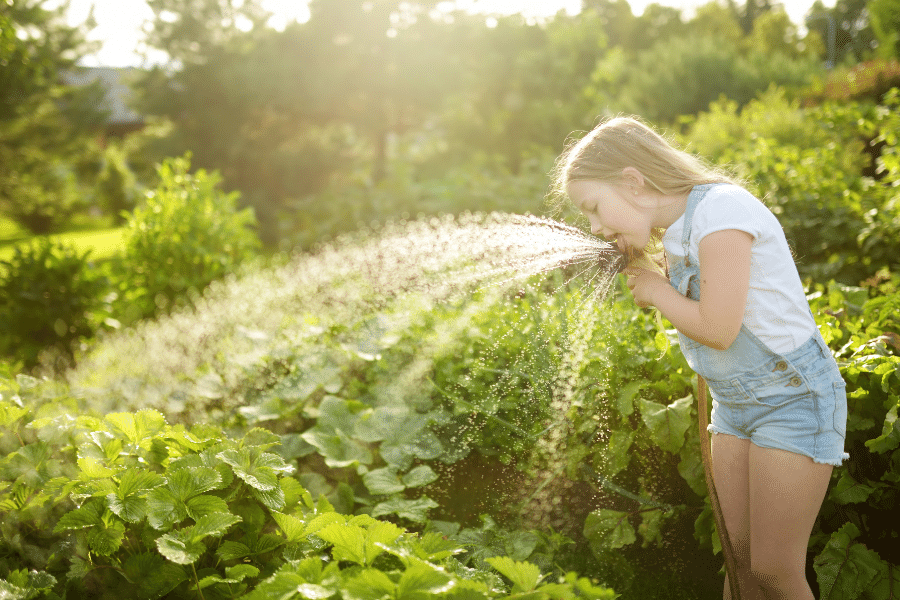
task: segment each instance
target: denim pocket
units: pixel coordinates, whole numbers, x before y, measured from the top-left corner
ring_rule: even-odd
[[[733,381],[733,385],[740,388],[749,400],[755,404],[775,408],[790,402],[811,396],[812,392],[804,379],[795,372],[778,375],[768,374],[766,376],[753,378],[748,377]]]

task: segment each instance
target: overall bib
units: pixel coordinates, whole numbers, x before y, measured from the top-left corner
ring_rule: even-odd
[[[678,332],[682,352],[693,370],[706,379],[714,402],[708,431],[728,434],[751,440],[757,446],[781,449],[808,456],[817,462],[839,465],[850,455],[843,451],[847,417],[845,385],[833,356],[818,331],[796,349],[784,354],[773,352],[743,324],[737,337],[728,349],[722,351],[703,345]],[[694,186],[688,198],[682,240],[685,257],[668,264],[670,282],[683,296],[700,301],[699,259],[689,253],[693,215],[699,202],[716,183]]]

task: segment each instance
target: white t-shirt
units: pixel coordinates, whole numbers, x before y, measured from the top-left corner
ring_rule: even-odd
[[[699,259],[699,241],[707,235],[721,230],[734,229],[746,232],[753,236],[749,289],[743,324],[773,352],[784,353],[796,349],[816,331],[816,325],[811,315],[799,275],[781,226],[777,219],[763,203],[743,188],[733,185],[718,185],[709,190],[697,205],[693,217],[689,250],[692,259]],[[684,214],[666,230],[663,241],[669,263],[685,258],[682,243],[684,220]]]

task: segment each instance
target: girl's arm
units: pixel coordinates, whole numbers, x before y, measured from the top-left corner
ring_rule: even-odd
[[[690,300],[677,292],[663,276],[643,269],[625,269],[629,278],[628,285],[633,293],[638,306],[655,306],[681,333],[698,342],[718,350],[725,350],[734,342],[742,324],[749,286],[750,267],[753,236],[740,230],[729,229],[709,234],[699,242],[701,301]]]

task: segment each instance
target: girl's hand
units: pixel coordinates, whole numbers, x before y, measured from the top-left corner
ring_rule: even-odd
[[[628,287],[632,292],[637,306],[642,307],[654,306],[654,295],[662,286],[669,287],[669,281],[662,275],[656,272],[636,267],[627,267],[624,272],[628,278],[627,283]]]

